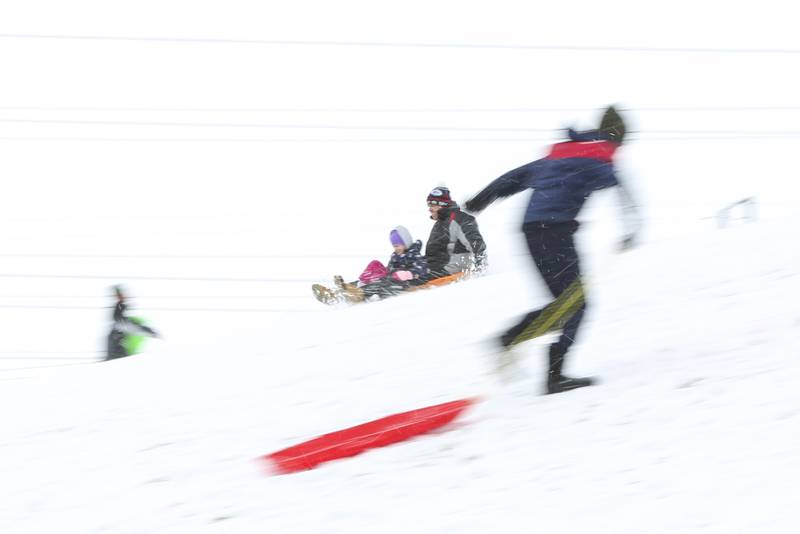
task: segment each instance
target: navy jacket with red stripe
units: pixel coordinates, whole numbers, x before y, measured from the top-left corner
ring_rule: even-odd
[[[547,156],[506,173],[495,180],[466,204],[467,210],[478,212],[498,198],[507,197],[527,189],[534,189],[525,215],[524,222],[561,222],[574,220],[589,196],[594,191],[618,185],[614,169],[613,156],[619,145],[597,131],[579,132],[569,129],[569,141],[554,144]]]

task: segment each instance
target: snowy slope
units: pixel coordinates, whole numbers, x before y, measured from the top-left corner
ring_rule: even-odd
[[[459,285],[364,306],[279,317],[281,335],[264,336],[274,319],[260,315],[234,337],[182,352],[168,340],[146,355],[107,364],[46,370],[2,384],[2,405],[8,406],[1,459],[3,532],[257,532],[267,530],[301,532],[481,532],[499,528],[506,531],[693,532],[792,532],[796,523],[794,482],[800,474],[800,458],[796,453],[800,398],[796,387],[799,317],[789,297],[798,292],[797,250],[781,244],[791,236],[790,225],[763,222],[720,230],[699,225],[690,238],[650,243],[616,259],[607,254],[606,270],[591,273],[594,308],[569,370],[601,377],[601,386],[558,396],[542,396],[543,348],[525,347],[521,380],[504,385],[486,373],[492,363],[486,341],[518,313],[543,299],[532,283],[529,295],[515,289],[536,278],[522,267]],[[405,409],[478,394],[485,400],[451,430],[295,475],[266,478],[256,460],[259,455],[318,434]]]

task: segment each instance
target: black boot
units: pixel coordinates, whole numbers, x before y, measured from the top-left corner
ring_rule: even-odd
[[[573,378],[562,375],[558,375],[556,376],[549,376],[547,384],[547,394],[553,394],[593,385],[596,381],[592,378],[588,377]]]
[[[551,345],[549,349],[549,367],[547,385],[547,394],[558,393],[592,385],[594,384],[594,379],[586,377],[582,378],[573,378],[562,375],[562,368],[568,347],[560,341]]]

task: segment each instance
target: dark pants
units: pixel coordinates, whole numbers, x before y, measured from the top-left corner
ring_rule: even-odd
[[[543,308],[531,312],[502,336],[502,344],[508,347],[555,329],[561,329],[562,333],[559,339],[551,345],[549,350],[550,366],[550,376],[560,376],[566,353],[574,341],[586,307],[580,277],[579,260],[573,237],[579,225],[575,220],[561,223],[526,223],[523,228],[529,250],[536,266],[555,300]],[[531,330],[546,314],[552,319],[543,323],[542,328]]]
[[[452,273],[447,272],[443,265],[428,263],[428,274],[422,279],[426,282],[432,280],[442,277],[450,275]]]
[[[128,356],[127,352],[122,344],[126,334],[115,329],[112,329],[108,336],[107,351],[106,361]]]
[[[374,282],[365,285],[361,287],[366,299],[376,296],[383,299],[399,294],[414,286],[422,285],[425,281],[418,279],[407,281],[401,281],[395,280],[389,275],[384,278]]]

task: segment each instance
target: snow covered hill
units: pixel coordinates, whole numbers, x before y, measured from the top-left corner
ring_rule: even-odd
[[[800,474],[797,436],[800,425],[800,393],[797,388],[800,320],[793,298],[800,288],[792,226],[784,219],[778,224],[759,222],[720,230],[700,225],[684,239],[649,243],[618,257],[598,251],[603,267],[590,273],[592,313],[568,365],[572,372],[599,376],[600,386],[554,396],[541,396],[544,356],[542,346],[524,347],[519,380],[504,384],[491,375],[491,338],[516,315],[544,300],[534,274],[524,265],[461,284],[358,307],[331,310],[312,301],[307,314],[198,314],[182,324],[185,333],[202,328],[204,342],[184,347],[177,322],[149,354],[105,364],[9,373],[0,390],[4,411],[0,461],[2,532],[387,532],[586,531],[616,533],[665,532],[793,532],[797,521],[795,482]],[[394,412],[467,396],[481,396],[484,400],[449,430],[291,476],[266,477],[257,457],[306,438]]]

